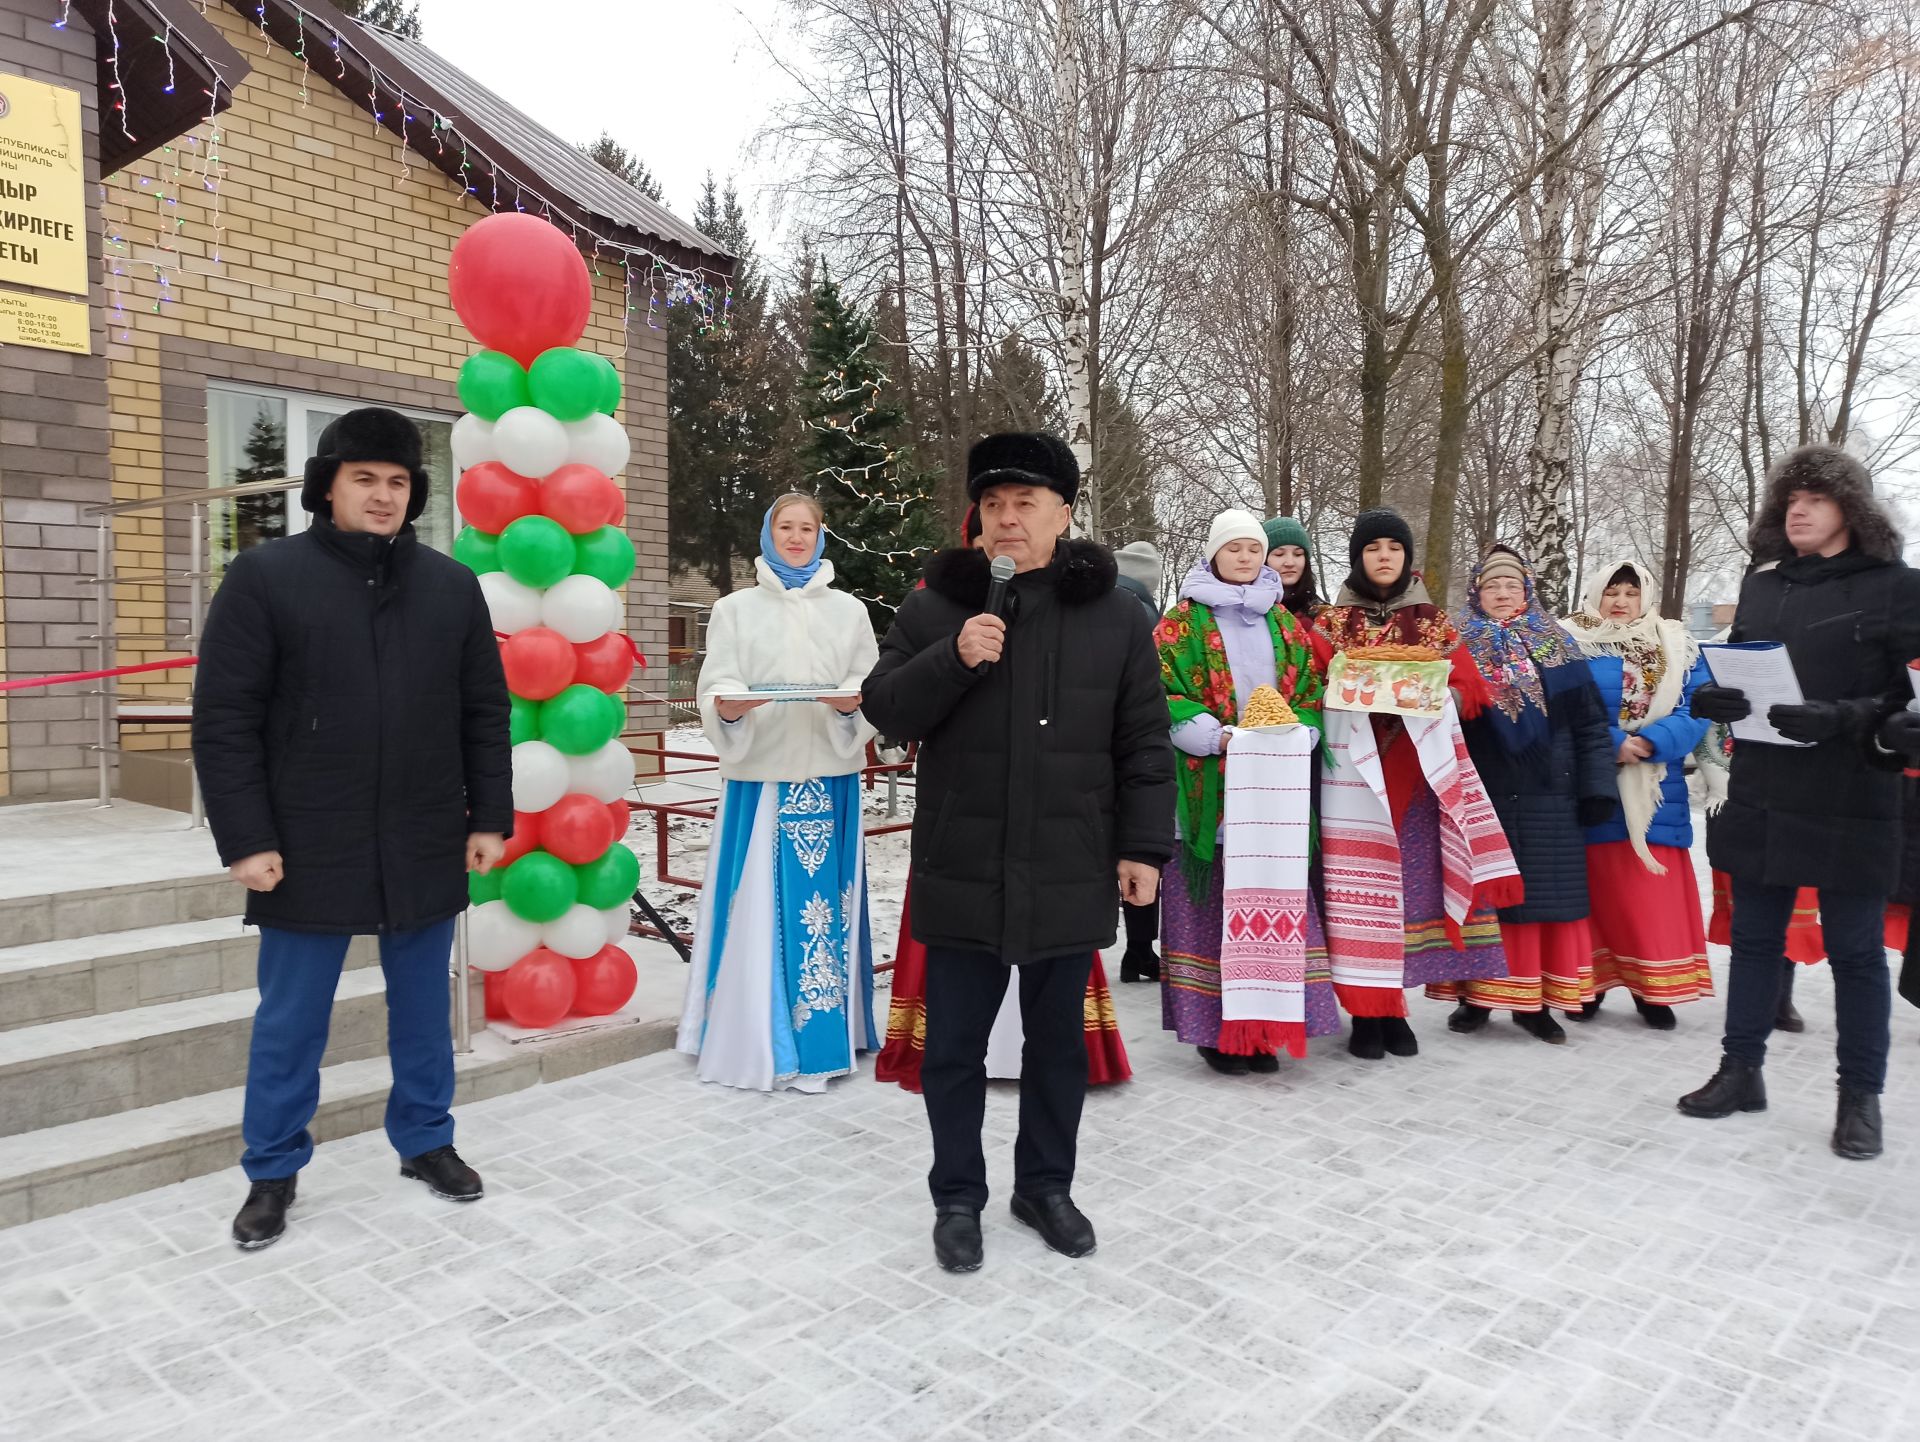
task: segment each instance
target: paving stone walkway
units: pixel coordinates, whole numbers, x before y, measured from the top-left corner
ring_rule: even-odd
[[[1160,1033],[1153,988],[1118,989],[1136,1080],[1090,1098],[1077,1194],[1101,1231],[1098,1255],[1077,1263],[1050,1254],[1006,1214],[1015,1089],[999,1086],[988,1107],[994,1182],[984,1271],[953,1279],[932,1266],[922,1176],[929,1154],[918,1099],[863,1077],[819,1097],[746,1095],[700,1085],[671,1053],[462,1109],[459,1143],[488,1179],[485,1201],[457,1208],[402,1180],[377,1133],[324,1147],[307,1173],[289,1237],[256,1256],[236,1253],[224,1233],[244,1190],[238,1170],[0,1233],[0,1436],[8,1439],[481,1438],[831,1442],[1169,1442],[1245,1439],[1642,1439],[1646,1442],[1914,1438],[1920,1427],[1920,1014],[1897,1002],[1887,1158],[1862,1165],[1830,1155],[1832,1006],[1822,969],[1799,988],[1809,1033],[1776,1043],[1769,1113],[1710,1124],[1678,1116],[1671,1100],[1712,1071],[1720,1003],[1686,1008],[1676,1034],[1648,1032],[1622,1001],[1551,1050],[1501,1020],[1473,1038],[1446,1033],[1441,1006],[1415,1002],[1421,1057],[1361,1064],[1334,1041],[1269,1078],[1221,1079]]]

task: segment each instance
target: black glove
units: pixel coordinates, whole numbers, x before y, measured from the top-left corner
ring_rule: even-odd
[[[1850,718],[1850,713],[1843,703],[1829,701],[1774,705],[1767,714],[1768,723],[1788,740],[1805,743],[1818,743],[1834,739],[1842,735]]]
[[[1877,738],[1881,747],[1889,751],[1900,752],[1910,756],[1920,756],[1920,714],[1903,709],[1892,714],[1880,726]]]
[[[1581,826],[1587,828],[1599,826],[1611,821],[1616,813],[1618,804],[1614,797],[1605,796],[1580,797],[1577,807],[1578,819]]]
[[[1697,687],[1689,704],[1693,715],[1717,723],[1728,724],[1747,718],[1751,713],[1751,706],[1744,692],[1735,688],[1724,687],[1714,683],[1708,683]]]

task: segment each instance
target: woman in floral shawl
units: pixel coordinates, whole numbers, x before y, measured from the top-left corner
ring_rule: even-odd
[[[1214,520],[1205,558],[1195,566],[1156,633],[1177,750],[1179,856],[1167,866],[1163,880],[1162,967],[1163,1024],[1219,1073],[1276,1072],[1278,1055],[1257,1047],[1250,1056],[1222,1046],[1222,976],[1224,873],[1219,844],[1223,813],[1224,773],[1237,721],[1256,687],[1272,686],[1304,723],[1318,729],[1328,653],[1322,640],[1281,606],[1282,582],[1264,563],[1268,542],[1259,520],[1246,511],[1227,510]],[[1339,1028],[1318,912],[1309,899],[1307,915],[1306,1036],[1330,1034]]]

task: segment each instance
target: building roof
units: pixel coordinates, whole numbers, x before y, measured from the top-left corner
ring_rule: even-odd
[[[497,209],[525,208],[618,245],[650,253],[676,266],[729,277],[736,260],[725,248],[640,193],[425,46],[346,17],[324,0],[228,0],[229,6],[265,28],[276,41],[291,48],[302,41],[331,45],[331,36],[315,39],[323,30],[339,36],[338,63],[314,65],[313,74],[325,79],[481,201]],[[463,147],[447,140],[448,132],[467,143]]]
[[[82,17],[94,35],[98,72],[100,164],[103,177],[190,131],[208,116],[229,108],[235,88],[251,73],[251,65],[190,0],[73,0],[72,12]]]

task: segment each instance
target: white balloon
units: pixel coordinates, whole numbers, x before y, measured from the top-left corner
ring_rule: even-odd
[[[589,795],[600,801],[609,803],[623,798],[631,787],[635,776],[635,762],[632,753],[617,739],[583,756],[568,757],[569,780],[567,790]]]
[[[533,406],[515,407],[503,414],[493,426],[493,444],[502,463],[517,474],[536,479],[542,478],[566,464],[569,444],[565,427],[549,414]]]
[[[504,971],[540,945],[540,926],[517,917],[503,900],[495,900],[473,907],[468,916],[468,954],[471,965],[480,970],[492,972]]]
[[[621,605],[617,594],[594,576],[572,574],[542,593],[541,608],[542,623],[577,645],[592,642],[620,625]]]
[[[512,748],[512,795],[515,810],[524,813],[537,813],[547,810],[569,791],[569,758],[549,743],[535,740],[521,743]]]
[[[456,421],[451,431],[451,452],[455,470],[463,471],[474,466],[499,459],[494,433],[494,424],[472,414],[464,414]]]
[[[605,924],[605,942],[616,944],[624,943],[630,934],[632,915],[630,906],[624,905],[602,910],[599,915]]]
[[[493,572],[479,577],[479,583],[487,603],[494,631],[509,635],[540,625],[542,610],[540,592],[517,581],[503,572]]]
[[[576,904],[556,920],[545,925],[541,934],[544,945],[563,956],[575,959],[585,959],[594,955],[606,944],[605,925],[599,912],[588,906]]]
[[[568,462],[586,464],[608,476],[617,478],[630,459],[631,441],[625,429],[616,419],[603,413],[597,413],[580,421],[567,424],[565,428],[568,439]]]

